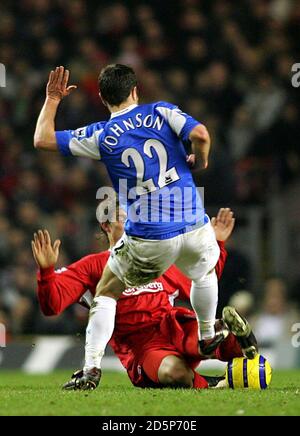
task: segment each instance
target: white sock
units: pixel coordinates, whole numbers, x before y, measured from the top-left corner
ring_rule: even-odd
[[[192,282],[190,297],[190,300],[197,317],[198,325],[199,340],[212,338],[215,334],[215,327],[214,329],[218,298],[218,282],[216,273],[213,271],[198,282]]]
[[[101,361],[105,351],[105,349],[113,333],[115,324],[116,300],[110,297],[102,296],[94,298],[90,311],[89,322],[86,331],[85,360],[84,370],[86,370],[94,367],[101,368]]]

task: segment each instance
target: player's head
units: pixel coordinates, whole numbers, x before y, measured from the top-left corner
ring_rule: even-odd
[[[108,240],[111,247],[119,240],[124,232],[124,223],[127,217],[126,212],[122,209],[117,201],[116,202],[106,199],[99,203],[96,214],[102,231],[106,236]]]
[[[102,69],[98,78],[99,90],[99,94],[103,102],[109,109],[112,107],[118,107],[127,101],[129,104],[138,103],[137,86],[137,79],[134,70],[128,66],[120,64],[111,64]]]

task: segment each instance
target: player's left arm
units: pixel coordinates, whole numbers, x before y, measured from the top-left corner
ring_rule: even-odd
[[[55,119],[58,107],[62,99],[70,94],[78,86],[74,85],[68,86],[69,75],[69,71],[64,69],[65,68],[61,66],[50,72],[49,78],[46,89],[46,97],[45,102],[38,118],[34,135],[34,148],[50,151],[58,151],[58,145],[55,130]]]

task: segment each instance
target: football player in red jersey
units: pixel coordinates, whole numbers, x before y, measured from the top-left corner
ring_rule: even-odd
[[[161,277],[147,285],[125,290],[117,305],[116,325],[110,344],[126,370],[131,381],[136,387],[169,387],[202,388],[213,387],[223,382],[221,377],[211,378],[202,376],[195,371],[201,360],[207,359],[199,353],[197,323],[194,312],[186,308],[173,305],[176,298],[189,301],[191,282],[176,266],[172,266]],[[110,254],[109,250],[87,256],[65,268],[58,271],[54,270],[59,254],[60,241],[51,242],[49,232],[39,230],[34,236],[32,247],[34,257],[39,267],[38,276],[38,297],[41,309],[46,316],[57,315],[72,304],[77,302],[90,307],[97,284]],[[257,349],[255,338],[247,321],[239,319],[234,312],[234,322],[229,321],[231,331],[226,338],[213,353],[210,357],[225,361],[244,355],[251,349],[256,355]],[[215,269],[219,279],[222,273],[227,255],[224,243],[230,235],[234,226],[233,212],[229,209],[220,209],[216,218],[211,219],[220,248],[220,257]],[[101,227],[107,235],[110,246],[114,245],[122,235],[125,213],[120,208],[117,220],[113,222],[102,222]],[[77,371],[69,382],[64,385],[65,389],[80,389],[81,385],[76,382],[82,377],[82,371]],[[218,328],[227,329],[223,321],[217,321]],[[239,331],[236,327],[237,319],[241,323],[243,331]],[[99,383],[96,377],[95,385],[88,388],[95,388]]]

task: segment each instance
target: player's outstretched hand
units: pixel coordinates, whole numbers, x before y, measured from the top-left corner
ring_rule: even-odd
[[[55,265],[58,259],[59,253],[59,249],[61,242],[60,240],[56,240],[52,246],[50,235],[47,230],[38,230],[38,232],[34,234],[34,239],[31,243],[33,255],[36,262],[39,267],[43,269],[48,268]]]
[[[219,241],[226,241],[230,236],[233,230],[235,223],[235,218],[233,217],[233,213],[230,208],[221,208],[218,212],[217,217],[213,217],[211,220],[212,225],[214,229],[216,235],[216,239]]]
[[[68,96],[71,92],[77,88],[76,84],[68,86],[69,74],[69,70],[65,70],[63,66],[61,66],[50,72],[49,79],[47,84],[46,93],[47,97],[57,101],[61,101],[64,97]]]

